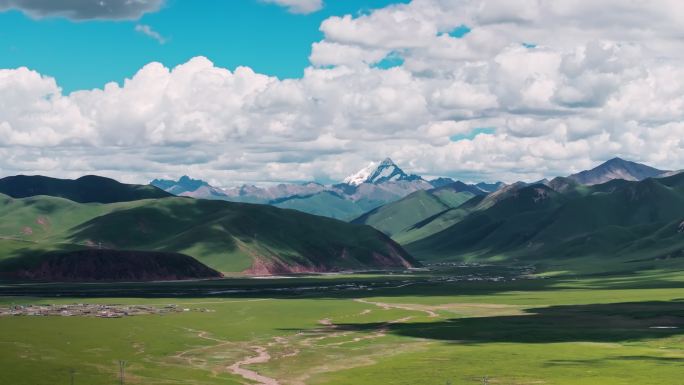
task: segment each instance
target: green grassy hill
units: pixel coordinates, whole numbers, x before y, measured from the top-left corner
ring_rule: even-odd
[[[456,209],[467,212],[442,229],[432,226],[435,231],[420,239],[405,241],[407,249],[419,257],[427,260],[456,259],[479,260],[512,260],[542,262],[548,269],[571,265],[573,269],[633,269],[655,264],[659,260],[684,257],[684,174],[666,178],[645,180],[640,182],[614,181],[590,187],[556,182],[557,191],[545,185],[519,186],[498,197],[489,196],[478,203],[469,202]]]
[[[476,212],[488,209],[500,201],[514,194],[519,189],[525,186],[522,182],[502,187],[502,188],[486,195],[477,195],[473,196],[462,204],[455,206],[413,224],[400,233],[394,235],[392,238],[401,244],[409,244],[438,233],[458,223],[469,215]]]
[[[461,205],[472,198],[484,194],[480,189],[459,182],[454,183],[430,190],[419,190],[399,200],[374,209],[351,221],[353,223],[370,225],[395,239],[405,239],[413,237],[407,234],[415,230],[417,225],[424,221],[451,210]]]
[[[75,180],[53,178],[41,176],[30,176],[20,175],[7,177],[0,179],[0,193],[16,198],[22,198],[41,195],[59,197],[82,203],[105,203],[124,202],[145,199],[162,198],[172,195],[150,185],[133,185],[121,183],[112,179],[91,175],[82,177]]]
[[[60,198],[42,196],[18,199],[0,195],[0,258],[13,261],[14,266],[21,261],[34,263],[35,259],[54,251],[69,251],[95,247],[116,250],[160,251],[186,254],[214,269],[224,272],[261,274],[411,266],[417,264],[400,246],[378,231],[368,226],[353,225],[336,220],[268,206],[174,197],[108,204],[82,204]]]
[[[425,191],[417,191],[398,201],[377,208],[351,221],[353,223],[366,224],[370,225],[388,235],[392,236],[400,232],[417,221],[421,220],[448,209],[448,205],[435,196]]]

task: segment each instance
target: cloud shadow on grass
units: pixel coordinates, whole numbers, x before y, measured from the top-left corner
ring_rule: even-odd
[[[393,335],[464,344],[499,343],[542,343],[587,342],[609,343],[633,341],[660,338],[684,334],[684,301],[652,301],[624,303],[556,306],[528,309],[524,314],[486,317],[456,318],[431,322],[381,323],[360,323],[336,324],[335,331],[349,331],[370,332],[382,329]]]

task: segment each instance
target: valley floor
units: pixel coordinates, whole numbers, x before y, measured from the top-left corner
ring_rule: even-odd
[[[113,384],[118,380],[118,360],[127,360],[126,379],[127,384],[263,384],[267,385],[322,384],[602,384],[680,384],[684,360],[684,273],[653,272],[636,275],[541,279],[535,280],[504,278],[458,280],[459,276],[418,273],[414,276],[338,276],[303,279],[213,281],[179,284],[24,285],[8,283],[0,284],[0,306],[8,307],[20,304],[88,304],[167,306],[204,311],[181,311],[114,318],[47,316],[0,316],[0,365],[3,383],[18,385],[68,384],[74,369],[74,384]],[[19,290],[36,295],[32,297],[11,296]],[[235,290],[237,286],[259,290]]]

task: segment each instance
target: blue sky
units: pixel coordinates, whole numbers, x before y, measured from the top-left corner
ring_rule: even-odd
[[[482,134],[491,135],[495,133],[496,129],[492,127],[484,127],[480,128],[475,128],[468,133],[463,133],[457,134],[450,136],[450,140],[454,142],[465,140],[472,140],[477,136]]]
[[[81,89],[100,88],[109,81],[120,81],[131,76],[146,63],[158,61],[168,66],[175,66],[195,56],[206,56],[218,66],[232,69],[240,65],[249,66],[258,72],[283,78],[300,77],[307,65],[312,43],[321,40],[323,36],[319,29],[321,22],[332,15],[357,15],[401,1],[393,0],[327,0],[322,10],[305,15],[289,13],[284,7],[253,0],[169,0],[158,12],[146,14],[138,21],[73,21],[56,17],[36,20],[16,10],[0,12],[0,68],[13,68],[24,66],[55,78],[65,92]],[[147,25],[168,40],[163,44],[135,30],[135,25]]]

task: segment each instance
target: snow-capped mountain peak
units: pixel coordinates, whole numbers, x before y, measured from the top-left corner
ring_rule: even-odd
[[[366,183],[378,184],[389,181],[416,180],[421,180],[422,178],[416,175],[408,175],[389,158],[387,158],[380,163],[372,162],[367,166],[356,173],[344,179],[344,183],[349,185],[356,186]]]

